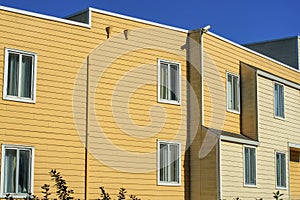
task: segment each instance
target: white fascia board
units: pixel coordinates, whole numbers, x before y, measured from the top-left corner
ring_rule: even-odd
[[[277,82],[279,82],[283,84],[299,90],[300,90],[300,84],[295,83],[282,78],[269,73],[258,69],[257,72],[258,75],[268,78]]]
[[[284,67],[285,67],[293,71],[295,71],[299,73],[300,71],[300,70],[294,68],[281,62],[267,56],[250,49],[246,47],[229,40],[218,35],[209,31],[206,33],[208,34],[223,41],[233,45],[244,50],[254,54],[261,57],[278,64],[283,66]]]
[[[294,148],[300,149],[300,144],[299,144],[288,142],[288,146]]]
[[[232,137],[228,136],[221,135],[220,138],[222,141],[226,141],[231,142],[243,144],[255,146],[259,146],[260,142],[256,141],[249,140],[245,139]]]
[[[137,22],[146,24],[155,26],[172,30],[180,32],[186,33],[190,32],[188,30],[171,26],[162,24],[141,19],[124,15],[115,13],[108,11],[93,8],[89,8],[90,11],[98,13],[103,14],[120,18]]]
[[[91,24],[90,23],[88,24],[83,23],[70,20],[57,17],[41,14],[28,11],[18,9],[2,6],[0,6],[0,10],[2,10],[15,13],[21,14],[25,15],[39,18],[53,21],[62,22],[62,23],[74,25],[83,27],[87,28],[91,28]],[[90,15],[89,19],[91,17]]]

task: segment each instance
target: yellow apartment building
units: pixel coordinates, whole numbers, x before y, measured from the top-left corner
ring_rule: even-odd
[[[0,197],[4,198],[8,193],[15,198],[22,198],[32,193],[42,198],[41,187],[44,183],[53,185],[48,172],[53,168],[61,172],[77,199],[100,199],[100,186],[104,186],[112,198],[116,198],[120,187],[142,199],[180,199],[184,200],[231,199],[238,197],[242,199],[272,199],[272,193],[278,190],[284,194],[284,199],[300,199],[300,138],[300,124],[298,120],[300,116],[300,81],[299,70],[223,38],[208,31],[208,27],[190,31],[117,14],[92,8],[71,15],[63,19],[0,6],[0,66],[0,88],[2,95],[0,102],[1,181],[0,186]],[[53,186],[51,198],[57,198]]]
[[[0,6],[1,29],[0,56],[1,90],[2,98],[0,103],[1,111],[0,123],[1,161],[1,198],[8,194],[16,198],[26,196],[29,192],[41,197],[41,186],[45,184],[55,184],[50,180],[49,171],[54,168],[60,172],[74,191],[74,197],[81,199],[100,199],[100,186],[104,186],[106,190],[115,199],[120,187],[142,199],[185,199],[188,194],[188,168],[189,156],[186,150],[187,134],[187,84],[186,47],[187,31],[179,29],[91,8],[63,19]],[[51,198],[55,198],[55,191],[53,187]]]
[[[279,190],[284,195],[282,199],[300,199],[299,192],[299,143],[300,125],[298,121],[300,108],[299,104],[300,90],[300,75],[298,70],[294,68],[239,45],[203,29],[189,32],[191,38],[200,42],[201,47],[199,53],[191,52],[192,59],[201,60],[200,65],[191,69],[201,71],[202,76],[192,75],[190,81],[198,89],[198,100],[201,105],[202,129],[198,131],[196,138],[193,142],[191,148],[191,199],[234,199],[238,197],[242,199],[272,199],[273,193]]]

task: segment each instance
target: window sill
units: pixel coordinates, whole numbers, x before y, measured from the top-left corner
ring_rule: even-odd
[[[19,102],[30,103],[34,104],[36,103],[35,100],[27,98],[18,97],[12,96],[3,96],[3,100],[7,100]]]
[[[158,102],[161,103],[169,104],[176,105],[181,105],[181,102],[179,101],[168,100],[162,99],[158,99]]]
[[[287,187],[280,187],[276,186],[276,190],[287,190]]]
[[[15,193],[8,193],[11,195],[8,197],[13,197],[15,199],[23,199],[29,196],[28,194],[24,193],[25,194],[19,193],[21,194]],[[6,194],[1,194],[0,197],[0,199],[6,199]]]
[[[257,185],[244,184],[244,187],[247,188],[257,188]]]
[[[156,185],[161,186],[181,186],[181,184],[180,183],[172,182],[160,182]]]
[[[228,109],[227,107],[227,112],[230,112],[236,114],[240,114],[240,111]]]
[[[274,118],[280,120],[285,121],[285,117],[281,117],[274,115]]]

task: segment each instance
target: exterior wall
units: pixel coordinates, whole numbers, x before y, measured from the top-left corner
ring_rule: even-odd
[[[214,128],[216,129],[239,134],[241,129],[240,124],[240,114],[229,112],[226,111],[226,71],[239,75],[240,62],[245,63],[248,65],[253,66],[280,77],[285,77],[285,79],[298,83],[299,81],[299,73],[295,71],[282,66],[279,64],[237,46],[231,44],[230,42],[220,39],[214,35],[209,33],[204,35],[204,81],[205,85],[204,90],[204,123],[206,127]]]
[[[153,26],[142,23],[94,12],[92,14],[92,27],[90,28],[0,10],[1,24],[0,63],[4,63],[4,48],[11,48],[34,52],[38,54],[36,103],[32,104],[1,100],[0,104],[1,112],[0,121],[1,125],[0,140],[1,144],[15,144],[35,147],[34,179],[34,193],[41,197],[40,188],[44,183],[50,183],[50,177],[48,173],[52,168],[60,171],[70,187],[74,189],[76,198],[84,199],[85,179],[86,85],[87,69],[89,63],[90,77],[89,123],[88,158],[88,175],[87,179],[88,193],[87,199],[94,199],[99,198],[99,187],[103,186],[112,196],[116,196],[119,188],[123,187],[140,198],[145,199],[184,199],[189,194],[188,183],[188,164],[189,156],[186,152],[187,123],[186,60],[186,50],[180,48],[186,44],[186,33]],[[158,140],[181,141],[181,186],[157,186],[157,140]],[[157,103],[157,64],[159,58],[181,63],[181,105],[176,105]],[[111,27],[111,33],[108,40],[107,36],[106,27]],[[0,91],[2,95],[3,76],[0,76]],[[126,41],[124,30],[130,30]],[[3,73],[4,67],[0,67],[0,73]]]
[[[300,156],[299,151],[298,149],[291,149],[290,152],[290,187],[291,199],[295,200],[300,199],[300,164],[299,160]]]
[[[243,173],[243,145],[234,143],[222,142],[222,173],[222,188],[223,194],[222,198],[229,199],[236,197],[240,197],[242,199],[251,199],[256,198],[271,199],[272,193],[277,190],[276,185],[275,151],[286,153],[287,165],[287,189],[280,191],[284,194],[283,198],[290,198],[290,190],[289,179],[291,184],[295,183],[293,181],[298,177],[293,175],[297,169],[294,162],[289,163],[290,152],[288,145],[289,142],[299,144],[298,136],[300,128],[298,123],[300,106],[298,102],[300,93],[299,90],[286,86],[284,87],[285,93],[285,114],[286,118],[282,120],[274,118],[274,95],[273,97],[274,90],[273,81],[269,79],[259,76],[258,79],[259,119],[259,137],[260,145],[256,148],[257,162],[257,186],[253,188],[243,186],[243,182],[244,178]]]
[[[246,44],[245,46],[256,51],[275,59],[284,63],[297,69],[299,69],[298,62],[298,37],[293,37],[291,38],[281,39],[277,40],[262,42],[255,43],[251,44]]]
[[[50,179],[49,170],[56,169],[61,172],[63,176],[67,181],[70,187],[74,189],[78,198],[83,198],[84,188],[84,148],[83,144],[80,140],[74,125],[74,121],[72,111],[72,94],[77,72],[81,64],[91,49],[95,48],[98,40],[97,33],[86,28],[24,15],[0,10],[0,18],[2,19],[0,25],[1,32],[0,41],[0,61],[1,65],[0,70],[0,92],[2,96],[3,85],[4,53],[4,48],[12,48],[37,53],[37,66],[36,103],[34,104],[3,100],[1,97],[0,104],[1,111],[0,124],[1,129],[0,136],[0,144],[11,144],[29,146],[34,146],[35,150],[34,177],[34,193],[40,194],[40,187],[46,183],[50,183]]]
[[[88,177],[89,199],[99,198],[99,187],[103,185],[112,196],[117,196],[120,187],[124,187],[129,193],[133,193],[143,199],[185,199],[185,191],[188,195],[188,179],[186,180],[188,172],[188,154],[186,154],[187,121],[186,78],[186,51],[179,48],[186,43],[186,34],[161,28],[146,26],[139,23],[106,15],[94,14],[93,19],[93,25],[104,31],[107,26],[112,28],[111,36],[107,41],[103,41],[90,55],[90,94],[91,98],[90,105],[89,170]],[[181,186],[157,186],[157,140],[177,141],[181,142]],[[180,63],[181,67],[181,105],[175,105],[157,102],[158,97],[157,84],[158,71],[157,63],[159,58]],[[128,41],[124,36],[123,30],[129,30]]]

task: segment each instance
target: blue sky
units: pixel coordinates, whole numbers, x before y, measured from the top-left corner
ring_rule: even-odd
[[[162,0],[76,0],[0,0],[0,5],[31,11],[58,17],[63,17],[75,12],[82,10],[88,7],[92,7],[157,22],[185,29],[195,29],[210,24],[211,26],[211,31],[240,44],[292,36],[300,35],[300,0],[294,0],[209,0],[211,1],[195,0],[186,1],[180,0],[174,0],[170,1]]]

